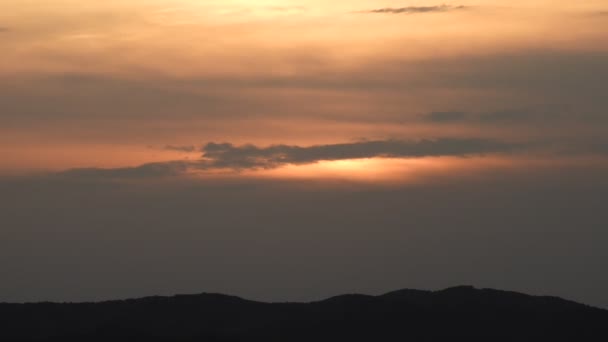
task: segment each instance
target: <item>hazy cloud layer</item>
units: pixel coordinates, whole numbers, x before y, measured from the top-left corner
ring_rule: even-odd
[[[451,182],[434,178],[424,186],[325,186],[311,182],[250,179],[228,180],[224,179],[110,183],[94,180],[80,181],[78,177],[0,179],[0,301],[77,301],[179,293],[221,292],[274,301],[310,300],[346,292],[376,293],[398,288],[432,288],[466,284],[561,296],[608,308],[608,248],[606,200],[608,185],[605,171],[579,167],[572,170],[551,167],[543,169],[527,168],[525,172],[495,171],[482,175],[450,171]]]
[[[511,106],[520,107],[538,103],[538,99],[551,99],[547,104],[566,103],[595,111],[603,110],[608,103],[603,91],[604,80],[608,77],[608,53],[600,51],[566,52],[544,50],[476,56],[436,58],[419,61],[409,61],[396,58],[383,60],[379,63],[364,64],[346,71],[335,71],[327,61],[315,60],[305,62],[300,66],[305,69],[310,62],[320,67],[316,72],[298,73],[288,76],[265,74],[244,76],[232,75],[178,79],[157,76],[140,80],[106,77],[90,74],[69,73],[60,76],[28,77],[0,81],[0,104],[5,109],[0,114],[0,124],[4,125],[87,118],[104,119],[169,119],[173,121],[196,118],[204,119],[257,117],[284,118],[289,107],[290,117],[347,117],[350,122],[357,113],[355,108],[337,105],[349,99],[329,98],[324,102],[315,101],[315,108],[309,108],[314,96],[304,97],[302,90],[311,92],[332,91],[355,96],[360,92],[366,92],[366,97],[389,97],[392,92],[399,92],[399,97],[390,101],[395,102],[404,97],[403,91],[423,97],[443,90],[475,92],[465,100],[461,100],[462,111],[472,111],[477,106],[489,106],[486,92],[497,94],[492,100],[504,107],[508,102]],[[293,89],[289,100],[276,96],[276,89],[286,92]],[[372,117],[367,113],[366,118],[381,122],[385,114],[374,112]],[[445,98],[436,98],[439,106],[453,101]],[[400,117],[409,114],[401,107]],[[404,106],[412,101],[408,99],[399,104]],[[379,101],[375,111],[383,110]]]
[[[466,9],[466,6],[439,5],[437,6],[413,6],[397,8],[383,8],[364,11],[364,13],[370,13],[393,14],[414,14],[425,13],[444,12],[458,10]]]
[[[121,168],[81,168],[64,171],[54,174],[60,178],[71,179],[69,178],[78,179],[140,179],[164,177],[176,176],[184,173],[191,167],[195,166],[195,164],[187,161],[171,161],[167,162],[150,163],[138,166]]]
[[[428,114],[424,118],[429,121],[437,123],[446,123],[459,122],[468,119],[467,113],[461,112],[433,112]]]
[[[538,111],[522,109],[518,110],[503,110],[479,113],[452,111],[428,113],[422,117],[424,121],[439,124],[453,124],[457,123],[466,124],[479,124],[494,125],[517,124],[531,124],[541,122],[551,122],[554,124],[563,124],[563,121],[568,119],[575,120],[579,122],[591,122],[595,119],[602,119],[595,117],[578,114],[566,113],[558,109],[552,110],[547,109],[542,111]]]

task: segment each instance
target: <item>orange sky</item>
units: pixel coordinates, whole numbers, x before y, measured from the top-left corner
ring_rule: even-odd
[[[605,79],[608,48],[607,1],[462,1],[443,4],[432,1],[382,1],[362,0],[331,2],[317,0],[217,1],[157,0],[86,2],[74,0],[7,0],[0,3],[0,112],[0,173],[15,173],[34,170],[60,170],[85,167],[116,168],[173,160],[198,159],[202,153],[167,150],[165,146],[201,146],[209,142],[251,143],[261,147],[277,144],[307,146],[345,143],[363,139],[396,139],[479,138],[534,143],[530,152],[563,149],[565,145],[580,145],[573,158],[596,152],[586,146],[604,145],[606,102],[599,87]],[[316,165],[317,169],[284,170],[285,174],[359,174],[368,169],[369,164],[340,161],[335,164]],[[456,120],[433,120],[432,113],[465,113]],[[383,166],[382,174],[390,174],[397,164]],[[404,160],[403,173],[414,168]]]

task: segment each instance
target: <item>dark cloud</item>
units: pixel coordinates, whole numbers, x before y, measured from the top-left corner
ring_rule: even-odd
[[[251,144],[237,145],[230,143],[208,143],[199,149],[203,154],[200,160],[181,160],[143,164],[139,166],[119,168],[79,168],[56,173],[52,176],[64,179],[104,180],[131,180],[156,178],[175,177],[191,172],[200,172],[224,170],[240,171],[244,170],[273,169],[288,165],[297,165],[312,164],[322,161],[333,161],[353,159],[378,158],[468,157],[494,154],[539,152],[556,156],[589,155],[604,155],[608,153],[608,145],[604,139],[595,139],[576,141],[544,141],[514,142],[477,138],[443,138],[439,139],[407,140],[365,140],[349,143],[307,146],[287,145],[274,145],[262,147]],[[444,112],[432,114],[445,122],[454,122],[459,116],[468,114],[457,112]],[[190,152],[195,147],[172,147]]]
[[[466,9],[466,6],[439,5],[437,6],[413,6],[397,8],[385,8],[375,9],[362,12],[365,13],[369,13],[392,14],[414,14],[425,13],[446,12],[450,11]]]
[[[503,153],[512,152],[525,147],[524,144],[512,143],[483,139],[466,139],[445,138],[433,140],[405,141],[401,140],[382,140],[326,145],[318,145],[305,147],[289,145],[274,145],[267,147],[260,147],[253,145],[245,145],[237,146],[230,143],[209,143],[202,147],[203,158],[199,160],[187,161],[175,161],[151,163],[133,167],[117,168],[80,168],[59,172],[54,176],[66,179],[142,179],[179,176],[190,171],[207,171],[225,169],[239,170],[250,169],[271,169],[290,164],[298,165],[315,163],[321,161],[329,161],[380,157],[387,158],[414,158],[448,156],[464,157],[489,153]]]
[[[477,116],[476,119],[482,122],[491,123],[501,123],[522,121],[538,119],[541,118],[550,119],[549,115],[544,115],[544,113],[536,113],[528,112],[521,110],[504,110],[488,113],[482,114]]]
[[[9,28],[0,26],[0,33],[9,32],[10,30]]]
[[[209,160],[208,165],[213,167],[241,169],[252,168],[272,168],[287,164],[306,164],[326,160],[336,160],[381,157],[393,158],[443,156],[464,156],[488,153],[497,153],[513,151],[520,145],[491,140],[481,139],[461,139],[443,138],[445,139],[412,141],[391,140],[364,141],[351,143],[327,145],[319,145],[306,147],[283,145],[275,145],[267,147],[260,147],[253,145],[236,146],[229,143],[218,144],[210,143],[203,147],[204,157]]]
[[[605,158],[608,157],[608,140],[605,138],[596,138],[592,139],[588,139],[584,141],[574,141],[570,140],[560,145],[556,144],[556,152],[558,156],[582,155],[583,156],[597,156]]]

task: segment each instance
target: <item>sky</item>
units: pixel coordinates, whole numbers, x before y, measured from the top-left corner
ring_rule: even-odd
[[[560,296],[608,308],[608,251],[607,175],[608,167],[608,1],[518,0],[407,1],[233,0],[144,0],[91,2],[76,0],[2,0],[0,4],[0,268],[0,301],[79,301],[181,293],[220,292],[269,301],[313,300],[348,292],[376,294],[402,288],[436,289],[465,284]]]

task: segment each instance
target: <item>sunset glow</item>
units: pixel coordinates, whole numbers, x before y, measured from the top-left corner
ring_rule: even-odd
[[[0,71],[4,108],[15,114],[2,116],[0,148],[7,157],[0,160],[0,170],[55,170],[86,167],[108,168],[131,167],[147,163],[200,158],[196,152],[162,151],[163,146],[199,146],[210,141],[226,141],[238,144],[296,144],[302,146],[344,143],[360,137],[410,139],[481,136],[515,139],[541,140],[549,136],[591,134],[598,126],[578,122],[576,131],[564,129],[568,125],[548,125],[540,131],[526,124],[498,125],[482,118],[501,112],[529,112],[539,123],[546,114],[567,119],[568,106],[576,106],[593,116],[597,109],[583,98],[594,95],[573,92],[555,97],[552,104],[542,100],[561,90],[551,86],[554,71],[561,70],[571,74],[572,82],[579,82],[579,74],[569,71],[568,61],[583,56],[603,56],[608,50],[603,42],[608,36],[602,25],[606,1],[546,1],[516,2],[467,0],[460,3],[438,4],[428,1],[379,3],[367,0],[332,3],[321,1],[202,1],[168,0],[106,1],[95,5],[74,0],[59,0],[47,5],[38,0],[3,2],[0,6],[0,43],[4,46]],[[386,162],[337,160],[273,171],[267,174],[321,175],[379,179],[396,173]],[[426,121],[428,114],[454,111],[469,113],[471,120]],[[563,57],[550,64],[542,51],[558,51]],[[596,65],[602,58],[582,57],[583,65]],[[529,71],[541,71],[547,75],[529,80]],[[530,89],[541,93],[530,97]]]
[[[608,307],[608,210],[608,0],[102,0],[0,0],[0,301],[89,300],[127,298],[161,294],[217,292],[273,301],[316,300],[340,293],[382,293],[399,288],[439,289],[464,284],[519,290],[531,294],[558,295]]]

